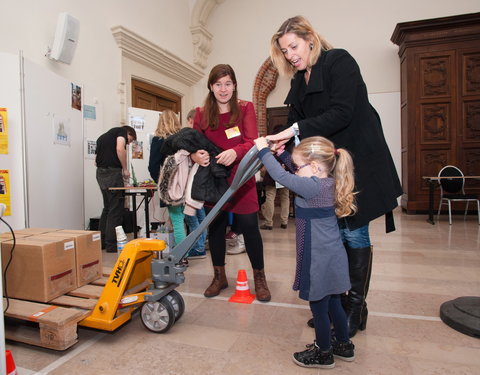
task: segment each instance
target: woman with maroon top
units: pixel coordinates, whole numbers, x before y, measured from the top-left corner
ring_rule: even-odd
[[[208,80],[208,94],[203,107],[196,108],[193,127],[204,134],[212,142],[223,151],[216,156],[217,163],[227,166],[233,166],[228,182],[231,183],[241,160],[254,144],[253,140],[258,137],[257,123],[254,108],[252,102],[242,101],[237,98],[237,83],[234,71],[229,64],[219,64],[212,68]],[[228,211],[232,212],[244,236],[246,249],[253,269],[256,296],[257,300],[266,302],[271,299],[264,272],[263,244],[259,229],[257,213],[259,209],[255,178],[251,177],[235,194],[209,226],[208,231],[209,246],[214,270],[214,277],[209,287],[205,290],[204,295],[209,298],[218,295],[222,289],[228,288],[228,284],[225,272],[225,255],[226,249],[225,236],[228,223]],[[210,162],[210,154],[204,150],[200,150],[192,155],[192,160],[202,166],[208,166]],[[206,202],[205,206],[207,210],[214,205]]]

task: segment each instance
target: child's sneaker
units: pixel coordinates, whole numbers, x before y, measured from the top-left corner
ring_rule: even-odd
[[[298,365],[304,367],[327,368],[334,368],[335,364],[332,352],[332,349],[324,352],[320,350],[317,346],[315,342],[312,344],[307,346],[307,350],[301,352],[297,352],[293,354],[293,361]]]
[[[341,342],[334,340],[332,343],[333,351],[333,355],[345,361],[351,362],[355,359],[354,350],[354,345],[350,340],[347,342]]]
[[[205,250],[201,251],[192,249],[193,250],[190,250],[187,256],[189,260],[194,259],[202,259],[206,258],[206,252]]]

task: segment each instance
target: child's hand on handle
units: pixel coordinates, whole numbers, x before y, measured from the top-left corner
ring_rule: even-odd
[[[256,146],[258,150],[259,151],[263,149],[263,148],[267,148],[269,147],[267,139],[264,137],[260,137],[254,140]]]

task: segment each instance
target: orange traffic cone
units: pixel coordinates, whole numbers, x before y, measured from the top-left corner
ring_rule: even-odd
[[[248,282],[245,270],[239,270],[238,273],[236,286],[236,290],[233,296],[229,300],[229,302],[243,303],[247,304],[251,304],[255,298],[255,295],[250,293]]]
[[[10,350],[6,350],[6,371],[7,375],[18,375],[14,361]]]

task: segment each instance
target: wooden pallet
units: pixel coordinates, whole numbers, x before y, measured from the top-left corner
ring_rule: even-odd
[[[78,341],[77,328],[78,322],[89,316],[94,308],[108,278],[105,276],[92,283],[78,288],[47,303],[41,303],[9,298],[9,306],[5,314],[5,337],[10,340],[56,350],[66,350]],[[3,307],[7,305],[4,297]]]
[[[74,345],[77,341],[77,323],[89,315],[92,310],[84,310],[76,308],[68,308],[52,305],[14,299],[9,299],[9,305],[8,309],[4,314],[6,318],[5,325],[5,337],[8,339],[29,344],[57,350],[64,350]],[[6,300],[4,297],[4,306],[6,306]]]

